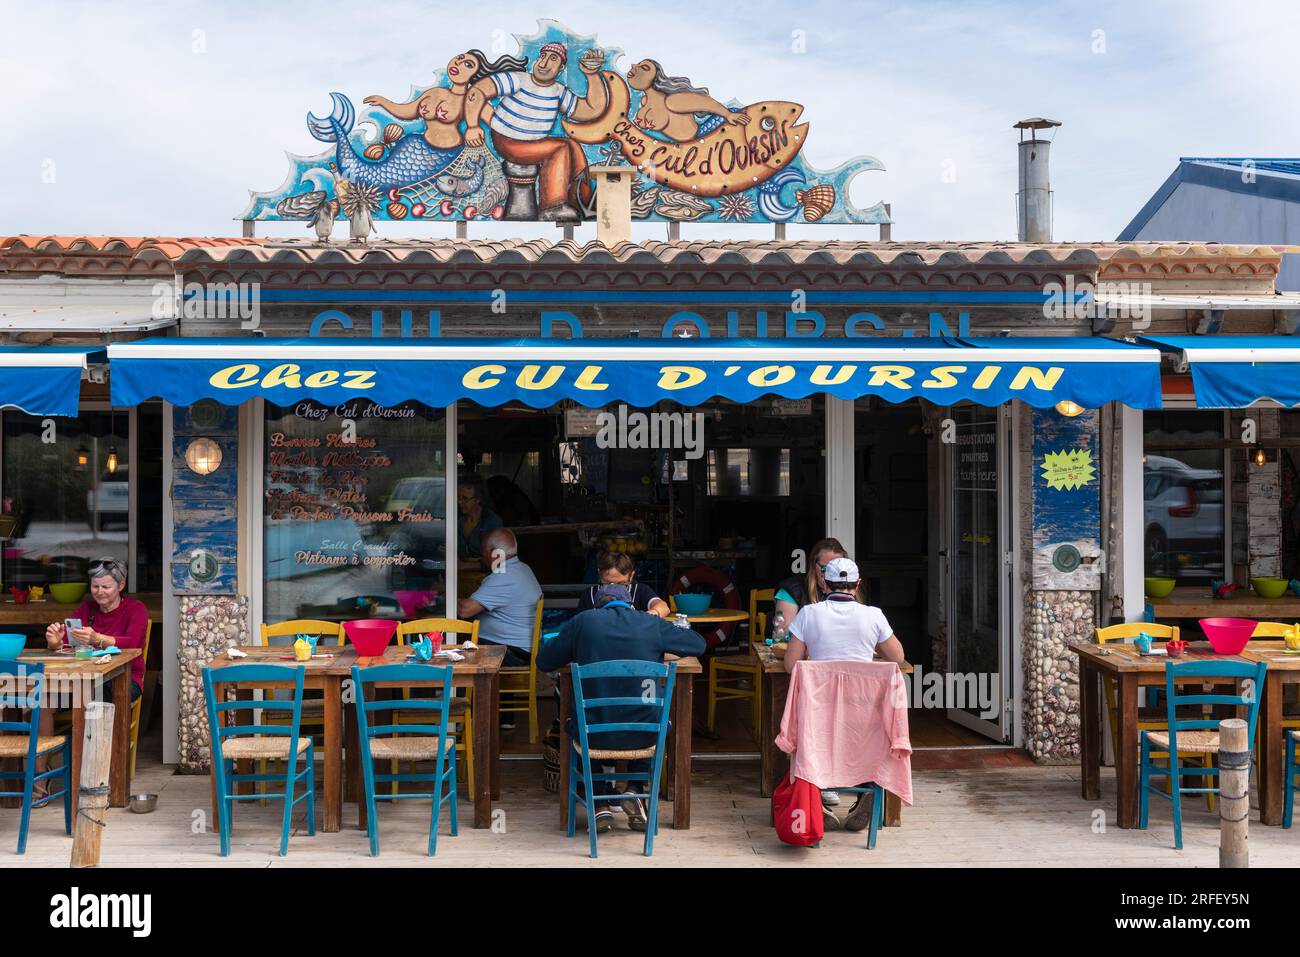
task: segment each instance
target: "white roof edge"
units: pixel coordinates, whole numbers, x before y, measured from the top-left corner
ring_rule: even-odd
[[[348,346],[347,340],[335,340],[333,345],[278,344],[267,339],[245,343],[224,343],[219,346],[188,344],[181,340],[163,343],[108,343],[109,359],[146,358],[262,360],[333,360],[345,357],[357,359],[411,361],[449,360],[492,361],[543,361],[572,359],[610,363],[634,361],[663,361],[679,363],[728,361],[737,362],[767,361],[771,352],[781,352],[777,362],[879,362],[892,361],[947,362],[975,361],[984,362],[1159,363],[1160,353],[1155,348],[1107,349],[1027,349],[900,347],[884,348],[865,346],[849,348],[784,350],[779,339],[769,348],[702,347],[686,350],[666,345],[611,349],[595,338],[585,345],[562,344],[539,346],[444,346],[422,345]]]
[[[1232,310],[1300,310],[1300,293],[1283,293],[1268,295],[1197,294],[1165,294],[1147,295],[1140,293],[1124,292],[1111,294],[1099,291],[1095,298],[1098,303],[1112,305],[1141,305],[1150,308],[1166,308]]]

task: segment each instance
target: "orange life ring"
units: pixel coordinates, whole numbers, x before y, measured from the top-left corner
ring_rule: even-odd
[[[700,565],[680,575],[674,580],[671,590],[673,596],[687,591],[693,587],[702,585],[710,587],[716,594],[721,596],[722,603],[729,610],[739,610],[741,603],[740,595],[731,579],[714,567]],[[730,638],[736,623],[728,622],[719,625],[712,631],[703,635],[709,650],[726,643]]]

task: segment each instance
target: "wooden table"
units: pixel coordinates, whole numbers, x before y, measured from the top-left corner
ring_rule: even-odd
[[[1081,643],[1071,647],[1079,655],[1080,701],[1081,795],[1086,800],[1098,800],[1100,796],[1101,741],[1103,716],[1106,710],[1101,694],[1102,675],[1108,676],[1116,682],[1117,738],[1114,749],[1117,784],[1117,823],[1120,828],[1137,828],[1139,818],[1139,761],[1138,703],[1140,687],[1166,687],[1166,656],[1141,656],[1131,643],[1111,642],[1104,645]],[[1278,647],[1276,642],[1250,642],[1240,656],[1224,656],[1214,653],[1208,642],[1191,642],[1183,656],[1174,661],[1229,661],[1254,663],[1262,659],[1252,652],[1262,646]],[[1190,680],[1204,684],[1204,678]],[[1156,642],[1153,647],[1163,647],[1164,643]],[[1279,721],[1281,697],[1278,693]],[[1261,782],[1265,770],[1261,765]],[[1267,687],[1264,702],[1268,699]]]
[[[671,732],[668,738],[669,753],[664,766],[664,780],[672,793],[673,813],[672,828],[677,829],[690,829],[691,732],[693,713],[693,686],[695,677],[703,671],[696,657],[678,658],[672,704]],[[560,668],[557,684],[560,690],[560,771],[559,790],[561,827],[568,828],[568,795],[570,768],[570,739],[567,729],[567,721],[572,712],[573,695],[569,667]]]
[[[1168,597],[1161,599],[1149,599],[1155,619],[1186,619],[1212,617],[1233,617],[1286,622],[1300,621],[1300,598],[1289,592],[1277,599],[1263,599],[1247,590],[1238,590],[1232,599],[1225,600],[1210,598],[1208,586],[1178,586]]]
[[[359,824],[364,827],[364,802],[357,801],[360,776],[359,752],[354,708],[342,709],[342,681],[350,677],[353,664],[367,666],[404,662],[410,648],[390,646],[381,657],[358,657],[353,647],[327,647],[335,657],[300,663],[305,670],[304,689],[322,690],[324,702],[324,772],[321,790],[324,832],[341,831],[344,777],[341,772],[346,737],[347,798],[359,804]],[[491,802],[494,794],[499,795],[499,731],[495,720],[499,690],[499,672],[506,650],[501,646],[485,646],[473,652],[467,652],[465,661],[453,663],[453,684],[458,687],[474,687],[477,702],[489,702],[482,720],[475,720],[474,754],[476,767],[484,770],[476,774],[474,828],[485,828],[491,826]],[[280,659],[291,650],[286,646],[244,646],[240,648],[248,657],[231,659],[227,651],[210,662],[211,668],[257,662],[294,666],[299,663]],[[231,685],[251,698],[252,686]],[[256,687],[289,687],[262,683]],[[214,799],[214,815],[218,813]]]
[[[789,772],[789,757],[775,743],[781,724],[789,688],[789,675],[785,669],[783,659],[776,656],[771,647],[758,639],[751,641],[751,649],[759,661],[762,671],[762,702],[760,713],[761,793],[763,797],[770,797],[778,784]],[[901,800],[891,792],[886,791],[884,826],[898,826],[901,822]],[[912,673],[911,665],[904,665],[903,673]]]
[[[45,600],[38,602],[31,601],[21,604],[8,600],[0,600],[0,625],[21,625],[36,626],[59,622],[74,615],[82,602],[67,604],[54,601],[47,591]],[[148,610],[150,618],[157,623],[162,623],[162,593],[127,593],[125,597],[135,598],[143,602]]]
[[[72,809],[74,816],[77,812],[86,704],[97,700],[96,687],[106,685],[111,689],[111,700],[114,706],[114,718],[110,775],[110,807],[125,807],[128,802],[131,662],[142,654],[141,649],[124,649],[117,655],[84,659],[34,649],[22,651],[19,661],[44,664],[46,694],[69,694],[72,700],[70,709],[72,718],[71,739]]]

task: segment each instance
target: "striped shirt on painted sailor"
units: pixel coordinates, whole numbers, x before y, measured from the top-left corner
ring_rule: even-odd
[[[551,134],[558,113],[571,118],[579,102],[577,96],[563,84],[557,82],[544,86],[537,84],[529,72],[511,71],[492,75],[500,97],[489,125],[492,130],[513,139],[526,141],[543,139]]]

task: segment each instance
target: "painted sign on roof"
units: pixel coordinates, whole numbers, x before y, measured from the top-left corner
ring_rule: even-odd
[[[647,221],[888,223],[882,202],[863,210],[848,201],[848,183],[861,171],[884,169],[874,157],[857,157],[829,170],[815,169],[801,155],[810,131],[800,104],[781,100],[723,101],[654,58],[636,59],[624,72],[614,69],[624,51],[598,47],[594,37],[579,36],[554,21],[541,21],[537,34],[518,36],[519,54],[490,56],[477,49],[455,53],[432,85],[395,100],[379,94],[364,95],[359,108],[345,93],[331,92],[328,110],[306,114],[308,132],[328,148],[315,156],[290,156],[292,170],[279,190],[253,193],[241,220],[309,220],[323,236],[335,218],[452,221],[483,219],[572,222],[593,217],[596,182],[588,170],[595,165],[635,165],[633,218]]]

